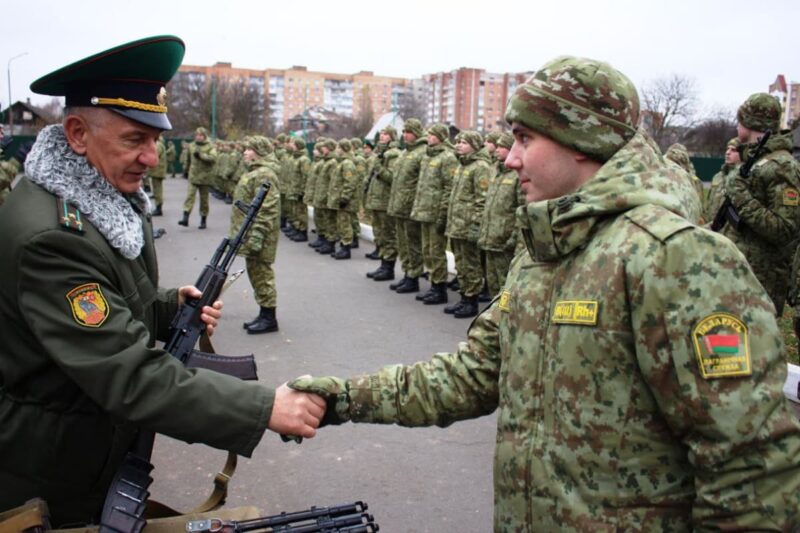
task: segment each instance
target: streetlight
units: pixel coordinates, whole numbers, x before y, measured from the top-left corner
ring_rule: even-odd
[[[12,106],[11,91],[11,81],[10,68],[11,62],[15,59],[22,57],[28,54],[28,52],[24,52],[9,59],[7,65],[8,88],[9,98],[8,110],[9,130],[9,134],[13,135],[13,115],[11,107]]]

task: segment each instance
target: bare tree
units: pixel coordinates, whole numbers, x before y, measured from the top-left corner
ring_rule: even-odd
[[[723,157],[727,146],[727,142],[737,135],[735,114],[727,109],[717,109],[691,129],[687,130],[682,141],[690,152],[696,155],[715,157]]]
[[[665,77],[656,79],[644,84],[640,92],[643,110],[643,125],[662,149],[676,141],[676,133],[682,129],[691,128],[694,124],[698,104],[697,87],[693,78],[675,74]]]
[[[399,100],[398,105],[398,112],[403,119],[412,118],[417,118],[424,124],[428,119],[426,103],[421,99],[416,97],[412,94],[408,94]]]
[[[49,102],[40,107],[40,110],[44,113],[44,117],[48,122],[53,123],[60,122],[63,117],[63,108],[64,104],[61,98],[57,97],[53,97]]]
[[[360,96],[360,112],[358,117],[356,117],[353,124],[354,136],[361,138],[369,132],[375,122],[369,85],[365,85],[362,90]]]

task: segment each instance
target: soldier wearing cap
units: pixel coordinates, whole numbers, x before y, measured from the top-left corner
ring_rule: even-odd
[[[391,187],[401,152],[398,147],[396,129],[389,124],[380,133],[376,153],[376,159],[371,176],[368,181],[365,199],[365,208],[371,213],[375,242],[380,255],[381,264],[379,268],[366,274],[375,281],[386,281],[395,279],[394,269],[398,252],[396,224],[387,211],[389,204],[391,192]]]
[[[353,243],[354,235],[352,221],[353,216],[357,212],[358,204],[356,200],[356,189],[359,177],[357,173],[352,154],[352,143],[347,139],[340,139],[337,144],[336,151],[337,159],[328,188],[328,208],[335,218],[336,233],[340,242],[340,249],[332,253],[332,257],[338,260],[344,260],[352,258],[350,250]]]
[[[319,253],[326,255],[334,253],[337,238],[336,212],[328,207],[329,188],[331,180],[338,165],[335,152],[336,142],[329,138],[320,138],[317,144],[321,159],[314,186],[315,223],[319,239],[309,245]]]
[[[769,294],[775,306],[776,315],[781,317],[789,285],[789,275],[800,224],[800,164],[791,156],[792,142],[791,131],[779,131],[781,106],[777,99],[766,93],[757,93],[750,96],[740,107],[737,112],[738,123],[737,130],[742,152],[742,160],[746,162],[759,139],[768,129],[773,132],[765,146],[765,150],[752,167],[749,177],[745,178],[737,174],[726,182],[726,195],[741,219],[737,227],[727,223],[721,232],[734,242],[747,259],[756,276]]]
[[[307,242],[308,218],[308,208],[304,194],[311,169],[311,162],[308,156],[305,142],[302,138],[296,137],[288,141],[287,146],[292,145],[292,159],[289,165],[291,189],[287,191],[286,198],[293,202],[290,218],[292,219],[292,230],[287,234],[292,241],[299,242]]]
[[[324,423],[358,422],[438,427],[498,411],[494,469],[495,531],[658,531],[733,530],[792,531],[800,528],[800,425],[782,392],[786,372],[779,332],[770,299],[735,246],[728,239],[693,224],[684,217],[686,202],[694,202],[695,191],[638,128],[640,99],[628,78],[605,62],[563,56],[547,63],[513,93],[505,112],[515,139],[505,165],[517,171],[527,204],[516,211],[527,251],[515,257],[501,293],[473,323],[458,349],[412,365],[390,365],[373,374],[344,379],[300,377],[289,386],[323,395],[329,401]]]
[[[486,134],[484,141],[484,147],[489,155],[491,156],[493,162],[497,162],[497,157],[496,150],[498,145],[498,141],[502,133],[502,132],[494,130]]]
[[[207,130],[203,127],[198,127],[195,132],[194,142],[189,145],[187,155],[188,167],[188,178],[187,195],[183,205],[183,217],[177,224],[184,226],[188,226],[189,217],[194,205],[196,197],[199,195],[200,200],[199,211],[201,219],[198,229],[206,229],[207,216],[209,212],[209,188],[213,183],[218,154],[213,144],[209,140]]]
[[[184,300],[201,296],[197,288],[160,289],[147,194],[141,188],[143,175],[158,164],[156,142],[161,131],[170,130],[164,87],[178,68],[184,53],[184,43],[175,36],[159,36],[136,41],[97,54],[44,76],[30,86],[35,93],[67,97],[64,123],[43,128],[26,161],[26,172],[0,211],[0,235],[6,256],[0,264],[0,384],[0,509],[10,509],[38,496],[47,500],[53,525],[97,522],[109,485],[140,428],[250,456],[266,429],[311,436],[325,406],[319,398],[295,396],[286,386],[276,390],[203,369],[189,369],[155,343],[166,340],[172,318]],[[203,309],[202,318],[211,334],[221,314],[221,301]]]

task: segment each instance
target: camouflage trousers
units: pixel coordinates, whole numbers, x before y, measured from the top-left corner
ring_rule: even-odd
[[[281,195],[281,214],[293,222],[294,218],[296,200],[291,199],[285,195]]]
[[[152,176],[151,178],[153,197],[156,206],[161,206],[163,203],[163,184],[164,178]]]
[[[430,270],[430,277],[429,281],[434,284],[447,281],[447,259],[446,252],[447,238],[441,230],[440,232],[436,223],[420,223],[421,227],[422,251],[424,263]]]
[[[394,217],[397,234],[398,250],[402,268],[407,277],[415,278],[421,275],[423,268],[421,227],[420,223],[410,219]]]
[[[297,200],[294,203],[293,213],[291,217],[293,222],[293,227],[300,231],[306,231],[308,227],[308,206],[301,201]]]
[[[358,238],[361,232],[361,226],[359,218],[357,213],[351,213],[351,222],[354,239]]]
[[[183,205],[183,211],[191,214],[195,201],[195,197],[199,192],[200,202],[199,212],[201,216],[207,216],[209,212],[209,187],[206,185],[195,185],[189,182],[188,185],[187,196]]]
[[[277,299],[275,276],[271,263],[264,261],[260,256],[246,256],[246,270],[252,287],[253,287],[255,299],[257,304],[263,307],[276,307]]]
[[[353,226],[352,222],[353,214],[345,210],[337,210],[336,212],[337,229],[337,233],[342,245],[344,246],[348,246],[352,244],[354,237]]]
[[[372,210],[368,213],[371,215],[374,241],[380,252],[381,259],[387,261],[394,261],[397,256],[397,247],[395,227],[393,221],[386,211]]]
[[[483,272],[481,261],[480,251],[476,243],[461,239],[451,239],[450,240],[452,250],[454,255],[457,274],[460,286],[460,292],[467,297],[477,296],[483,290]]]
[[[336,240],[336,220],[335,211],[325,208],[315,208],[315,224],[318,234],[327,240],[334,241]]]
[[[280,197],[280,214],[281,218],[283,218],[287,216],[289,212],[288,213],[287,206],[287,199],[285,194],[281,192]]]
[[[502,290],[509,270],[510,264],[515,255],[513,251],[494,251],[484,250],[485,258],[486,278],[490,295],[494,297]]]

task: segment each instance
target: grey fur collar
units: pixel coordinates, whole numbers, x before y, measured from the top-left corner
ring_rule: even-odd
[[[134,259],[139,255],[144,244],[144,234],[141,219],[132,206],[131,201],[136,201],[145,213],[150,211],[150,200],[141,188],[135,196],[127,197],[118,191],[90,165],[86,157],[75,153],[68,144],[61,125],[50,125],[41,131],[25,162],[25,173],[30,180],[55,195],[76,206],[81,212],[105,238],[111,246],[119,250],[125,258]]]

